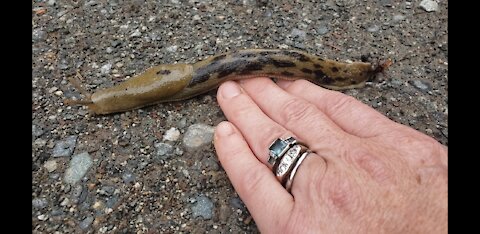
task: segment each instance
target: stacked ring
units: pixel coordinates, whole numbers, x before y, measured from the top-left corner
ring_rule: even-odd
[[[293,137],[291,137],[284,139],[277,139],[270,145],[269,150],[269,155],[268,162],[271,167],[278,181],[290,192],[295,175],[300,165],[309,154],[311,151],[305,146],[301,144]]]

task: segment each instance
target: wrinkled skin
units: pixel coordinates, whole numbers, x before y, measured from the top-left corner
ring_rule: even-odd
[[[279,81],[278,85],[266,78],[256,78],[239,82],[225,82],[218,90],[218,101],[228,120],[219,124],[215,133],[215,145],[218,156],[234,187],[248,208],[262,233],[446,233],[448,229],[447,197],[448,193],[448,171],[447,148],[428,136],[408,127],[394,122],[371,108],[352,98],[341,93],[324,89],[305,81]],[[307,145],[314,153],[310,154],[301,165],[294,179],[291,194],[287,192],[277,180],[267,165],[268,147],[273,140],[287,136],[293,136]]]

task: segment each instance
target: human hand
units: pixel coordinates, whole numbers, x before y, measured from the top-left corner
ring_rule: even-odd
[[[396,123],[364,104],[351,97],[338,92],[327,90],[302,80],[294,81],[279,81],[278,86],[268,78],[256,78],[237,82],[230,81],[222,84],[217,95],[218,101],[229,122],[221,122],[215,130],[214,144],[220,161],[237,192],[246,205],[261,232],[272,233],[446,233],[448,226],[447,216],[448,176],[447,148],[428,136],[406,126]],[[291,194],[280,184],[267,164],[269,146],[275,139],[293,136],[312,150],[300,166],[294,178]]]

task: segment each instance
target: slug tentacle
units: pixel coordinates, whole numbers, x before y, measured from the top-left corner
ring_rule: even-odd
[[[229,80],[247,79],[252,77],[265,76],[291,80],[300,79],[305,79],[324,87],[336,90],[361,87],[379,72],[383,72],[390,64],[386,63],[375,67],[370,63],[363,62],[343,63],[318,57],[301,51],[291,50],[261,49],[250,49],[230,52],[211,57],[193,64],[160,65],[149,69],[141,74],[110,88],[100,90],[90,95],[78,84],[73,83],[82,93],[87,94],[87,99],[76,102],[78,104],[86,104],[90,110],[97,114],[105,114],[130,110],[162,102],[177,101],[190,98],[216,88],[223,82]]]

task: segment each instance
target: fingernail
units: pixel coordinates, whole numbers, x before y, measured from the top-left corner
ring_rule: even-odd
[[[227,99],[233,98],[234,97],[240,94],[241,92],[240,88],[236,82],[227,82],[222,85],[222,96]]]
[[[218,124],[218,126],[216,128],[216,132],[219,137],[226,137],[233,134],[234,132],[233,128],[231,124],[231,123],[225,121]]]

